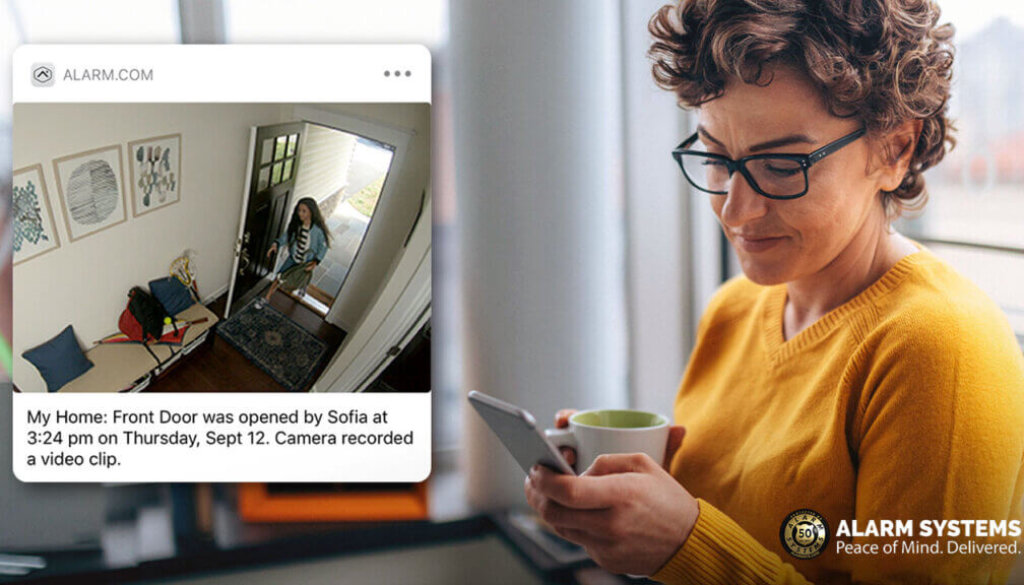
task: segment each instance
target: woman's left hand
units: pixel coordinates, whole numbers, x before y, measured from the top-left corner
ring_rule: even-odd
[[[315,260],[307,263],[305,267],[305,271],[308,272],[312,271],[316,267],[317,263]]]
[[[561,474],[539,465],[533,467],[524,483],[528,503],[562,537],[583,546],[594,561],[611,572],[644,575],[651,575],[665,565],[687,539],[697,520],[699,512],[697,500],[660,465],[645,454],[607,454],[599,456],[581,477]]]

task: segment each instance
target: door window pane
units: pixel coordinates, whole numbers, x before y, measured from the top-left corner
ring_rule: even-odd
[[[270,166],[268,165],[260,168],[257,187],[257,191],[261,191],[265,189],[269,186],[270,170]]]
[[[285,155],[288,137],[286,136],[280,136],[276,138],[276,143],[274,151],[274,159],[275,161],[283,159]]]
[[[274,141],[272,137],[264,139],[261,151],[261,157],[260,164],[266,164],[271,162],[272,158]]]

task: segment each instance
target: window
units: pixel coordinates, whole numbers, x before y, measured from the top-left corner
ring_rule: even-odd
[[[2,65],[0,69],[0,130],[0,152],[5,184],[9,184],[9,127],[11,116],[11,65],[13,53],[17,46],[24,43],[84,43],[107,42],[170,43],[179,42],[178,0],[160,0],[142,3],[132,0],[98,0],[87,2],[76,0],[49,0],[45,2],[26,0],[7,0],[0,3],[0,20],[3,24],[2,38]]]
[[[275,2],[254,2],[250,0],[225,0],[225,35],[228,43],[273,42],[408,42],[421,43],[433,48],[443,43],[447,35],[447,0],[393,0],[382,2],[368,2],[361,0],[334,1],[312,0],[292,0],[284,4]],[[287,18],[281,18],[281,10],[287,11]]]
[[[86,2],[75,0],[48,0],[44,2],[25,0],[8,0],[9,15],[18,32],[19,42],[44,43],[96,43],[103,42],[176,43],[180,38],[177,0],[161,0],[145,2],[134,0],[97,0]]]
[[[925,244],[986,291],[1004,310],[1019,339],[1024,343],[1024,154],[1024,111],[1019,107],[1024,101],[1024,62],[1014,56],[1024,54],[1024,21],[1019,10],[1007,2],[978,3],[967,0],[943,0],[943,21],[952,22],[957,29],[955,65],[950,114],[956,121],[958,145],[937,167],[926,173],[929,200],[921,215],[901,221],[900,230]]]

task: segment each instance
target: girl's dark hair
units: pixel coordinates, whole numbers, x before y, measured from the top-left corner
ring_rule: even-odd
[[[293,242],[297,236],[299,228],[303,225],[298,215],[298,205],[304,205],[311,211],[311,225],[316,225],[323,231],[327,244],[330,245],[331,234],[326,225],[325,221],[317,203],[313,198],[306,197],[299,200],[294,209],[287,228],[288,241]]]
[[[923,171],[937,164],[955,144],[952,122],[947,116],[954,50],[952,43],[954,28],[949,24],[937,25],[941,11],[933,0],[684,0],[662,7],[648,23],[654,41],[650,49],[655,80],[662,88],[674,91],[683,107],[695,107],[721,96],[728,76],[763,86],[772,82],[767,66],[778,63],[790,65],[807,74],[820,89],[831,114],[859,119],[873,136],[880,136],[909,120],[921,120],[922,128],[905,177],[899,187],[883,194],[883,203],[890,215],[897,215],[901,209],[921,207],[925,200]]]

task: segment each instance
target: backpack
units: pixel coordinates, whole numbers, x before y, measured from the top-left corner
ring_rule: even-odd
[[[138,341],[159,340],[162,336],[165,319],[170,317],[159,302],[151,295],[143,289],[136,286],[131,289],[128,294],[129,299],[127,307],[122,313],[119,322],[119,329],[132,340]]]

